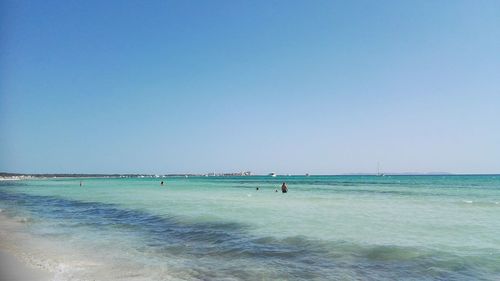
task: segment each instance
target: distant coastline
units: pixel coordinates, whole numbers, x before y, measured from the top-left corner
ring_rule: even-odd
[[[28,179],[47,178],[154,178],[177,177],[189,177],[212,176],[250,176],[253,174],[248,171],[244,172],[224,173],[210,173],[206,174],[186,173],[164,174],[120,174],[116,173],[112,174],[98,174],[90,173],[92,174],[78,173],[18,173],[0,172],[0,180]]]
[[[249,176],[269,176],[266,174],[253,174],[250,172],[216,173],[208,173],[204,174],[190,173],[160,174],[120,174],[116,173],[112,174],[98,174],[92,173],[88,174],[84,173],[20,173],[0,172],[0,180],[12,180],[35,179],[58,178],[156,178],[179,177],[226,177]],[[385,173],[384,176],[473,176],[496,175],[500,175],[500,174],[492,174],[488,173],[482,174],[469,174],[465,173],[461,174],[445,172],[433,172],[423,173],[406,172],[402,173]],[[311,175],[312,176],[379,176],[375,173],[345,173],[341,174],[333,174],[329,175],[325,174]],[[278,176],[282,177],[297,176],[303,176],[303,174],[283,174]]]

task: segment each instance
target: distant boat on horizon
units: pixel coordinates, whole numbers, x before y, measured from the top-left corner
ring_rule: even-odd
[[[380,172],[380,164],[378,161],[377,166],[377,176],[385,176],[385,174]]]
[[[276,173],[273,172],[269,174],[269,176],[274,177],[278,176],[276,174]]]

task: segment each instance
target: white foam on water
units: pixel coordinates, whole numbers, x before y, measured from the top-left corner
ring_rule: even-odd
[[[17,220],[18,222],[23,223],[28,223],[33,221],[32,218],[26,217],[19,217]]]

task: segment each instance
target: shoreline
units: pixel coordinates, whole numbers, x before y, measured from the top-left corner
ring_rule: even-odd
[[[25,250],[32,248],[28,245],[31,239],[21,223],[3,213],[3,210],[0,210],[0,280],[13,281],[46,281],[55,280],[55,273],[47,268],[41,266],[37,266],[37,262],[33,263],[35,260],[26,259]]]
[[[47,271],[31,267],[13,254],[0,248],[0,280],[17,281],[47,281],[54,280],[54,275]]]

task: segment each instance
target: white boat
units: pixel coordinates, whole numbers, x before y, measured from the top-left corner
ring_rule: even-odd
[[[385,174],[380,172],[380,164],[378,161],[377,166],[377,176],[385,176]]]
[[[269,176],[274,177],[278,176],[276,174],[276,173],[273,172],[269,174]]]

